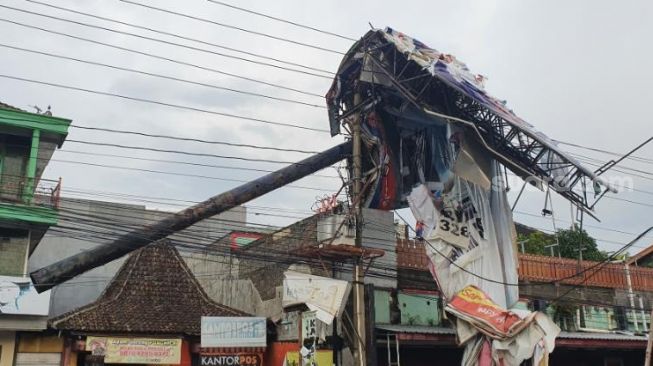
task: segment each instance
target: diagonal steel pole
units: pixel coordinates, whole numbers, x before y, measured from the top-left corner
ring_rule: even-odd
[[[272,191],[329,166],[351,155],[353,144],[349,141],[338,145],[274,172],[215,196],[150,225],[122,235],[111,243],[102,245],[87,251],[75,255],[30,273],[33,283],[38,292],[42,292],[94,268],[98,267],[178,231],[185,229],[200,221],[228,210]]]

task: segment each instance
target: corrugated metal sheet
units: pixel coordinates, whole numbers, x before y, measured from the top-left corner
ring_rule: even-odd
[[[562,331],[557,338],[570,339],[605,340],[626,341],[632,341],[643,342],[647,341],[647,336],[642,336],[613,333],[601,333],[579,332],[570,332]],[[396,333],[409,333],[426,334],[449,335],[454,335],[455,333],[454,329],[446,327],[414,326],[410,325],[378,325],[375,327],[379,330]]]
[[[455,331],[451,328],[445,327],[416,326],[411,325],[377,325],[376,328],[380,330],[396,333],[414,333],[427,334],[450,335],[454,335]]]
[[[631,341],[647,341],[647,337],[643,336],[629,335],[625,334],[607,333],[601,333],[579,332],[568,332],[564,331],[560,333],[559,338],[574,339],[602,340],[608,340]]]

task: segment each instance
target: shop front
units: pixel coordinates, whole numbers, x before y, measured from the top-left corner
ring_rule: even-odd
[[[47,316],[49,312],[50,290],[38,295],[30,278],[0,275],[0,366],[9,366],[30,364],[49,365],[60,359],[61,355],[61,347],[47,356],[32,353],[46,353],[44,352],[30,352],[19,349],[21,342],[21,335],[25,333],[40,332],[47,328]],[[34,358],[37,362],[31,362]]]
[[[212,301],[206,294],[173,245],[166,242],[160,242],[136,251],[126,261],[100,297],[92,303],[50,320],[50,326],[68,339],[64,366],[139,365],[161,365],[192,366],[201,364],[200,343],[202,316],[206,316],[240,319],[245,318],[248,314]],[[243,335],[261,335],[265,347],[265,318],[261,328],[240,330]],[[237,338],[237,332],[231,332],[228,337]]]

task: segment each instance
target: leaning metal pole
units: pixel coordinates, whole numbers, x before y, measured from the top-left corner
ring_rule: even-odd
[[[42,292],[85,272],[121,257],[131,252],[186,228],[202,220],[226,211],[329,166],[345,158],[351,154],[352,148],[352,142],[345,142],[315,155],[215,196],[150,225],[122,235],[112,242],[75,255],[30,273],[34,285],[38,292]]]

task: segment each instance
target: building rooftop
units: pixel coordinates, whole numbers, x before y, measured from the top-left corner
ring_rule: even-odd
[[[630,265],[640,266],[643,265],[647,266],[650,265],[653,259],[652,257],[653,251],[653,242],[651,245],[629,258],[625,261]]]
[[[97,301],[51,319],[49,324],[55,329],[85,332],[172,334],[200,335],[201,316],[248,316],[244,312],[219,304],[210,299],[183,260],[175,247],[167,241],[160,241],[132,253],[112,280]]]
[[[21,111],[26,112],[23,110],[8,104],[4,103],[1,100],[0,103],[0,109],[5,109],[17,111]]]

